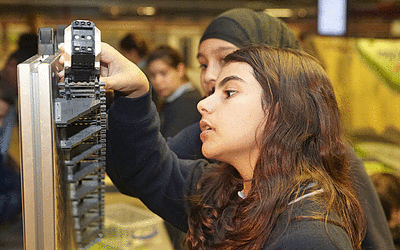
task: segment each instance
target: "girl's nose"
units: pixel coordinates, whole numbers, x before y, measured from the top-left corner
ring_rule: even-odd
[[[211,113],[214,111],[215,107],[215,99],[214,95],[211,95],[202,100],[198,103],[197,108],[200,113],[200,114]]]

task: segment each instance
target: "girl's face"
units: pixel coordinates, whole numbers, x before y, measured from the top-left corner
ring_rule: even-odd
[[[220,72],[223,65],[223,60],[225,56],[233,52],[239,48],[234,45],[226,41],[213,38],[205,40],[200,44],[199,49],[197,56],[198,62],[200,63],[201,71],[200,75],[201,85],[204,92],[207,96],[211,95],[217,78]]]
[[[2,100],[0,100],[0,128],[3,124],[3,120],[7,115],[9,111],[10,105],[6,102]]]
[[[228,163],[235,167],[241,174],[251,178],[253,168],[259,156],[259,149],[256,142],[263,127],[265,118],[266,117],[262,107],[262,88],[254,77],[252,67],[246,63],[238,62],[232,62],[224,66],[216,81],[215,90],[213,94],[199,102],[198,109],[202,115],[202,119],[200,125],[202,132],[200,136],[203,143],[202,150],[203,154],[208,158],[214,159]]]
[[[162,97],[168,97],[174,93],[176,89],[182,85],[181,80],[184,74],[184,68],[183,64],[178,65],[178,68],[172,67],[168,64],[162,59],[156,59],[149,64],[148,69],[148,77],[150,82],[157,93],[159,95]]]

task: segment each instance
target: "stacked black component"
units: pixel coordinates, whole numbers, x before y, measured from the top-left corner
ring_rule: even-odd
[[[71,49],[72,53],[71,58],[71,67],[65,69],[65,73],[67,78],[74,82],[95,81],[94,77],[99,76],[99,71],[95,69],[94,62],[95,64],[95,27],[93,22],[89,21],[80,20],[76,20],[71,23],[71,30],[72,34],[71,43]]]
[[[72,67],[66,70],[65,82],[58,83],[58,98],[55,98],[54,107],[54,112],[60,143],[64,156],[64,162],[68,172],[68,178],[75,228],[76,240],[80,249],[85,248],[102,237],[104,216],[104,198],[105,190],[104,182],[106,147],[106,101],[104,83],[99,83],[99,70],[94,68],[94,24],[87,21],[75,21],[71,24],[76,24],[82,28],[76,27],[73,31],[73,46],[80,46],[80,50],[72,50]],[[91,53],[86,53],[89,47],[93,48]],[[81,51],[85,45],[85,52]],[[89,35],[93,38],[88,39]]]

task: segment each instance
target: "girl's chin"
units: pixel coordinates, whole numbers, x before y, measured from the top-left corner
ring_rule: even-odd
[[[203,156],[209,159],[212,159],[213,155],[203,148],[202,150],[202,154],[205,155]]]
[[[210,151],[206,150],[203,149],[202,152],[203,156],[207,158],[208,159],[216,160],[217,161],[221,161],[221,159],[220,159],[221,157],[217,157],[219,156],[215,154],[215,151],[211,150]]]

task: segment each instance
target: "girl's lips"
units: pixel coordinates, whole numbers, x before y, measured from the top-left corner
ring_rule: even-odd
[[[213,130],[211,126],[210,126],[208,122],[202,119],[200,122],[200,127],[202,132],[209,130]]]
[[[203,143],[207,138],[208,138],[209,134],[213,132],[213,130],[205,130],[200,134],[200,138]]]
[[[200,126],[202,133],[200,134],[200,138],[204,143],[204,140],[206,140],[210,133],[215,131],[209,124],[209,123],[204,120],[201,120],[200,122]]]

